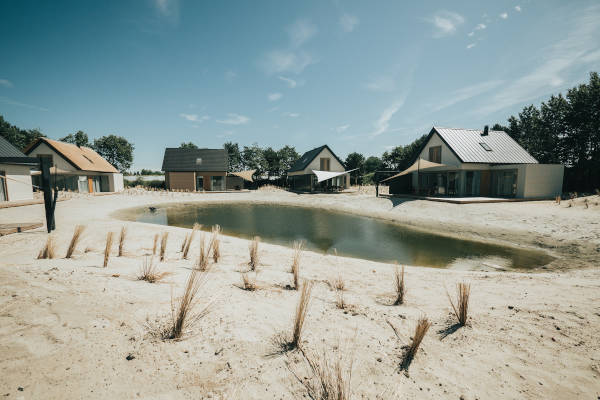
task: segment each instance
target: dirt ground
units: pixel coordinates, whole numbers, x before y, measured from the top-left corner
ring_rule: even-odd
[[[208,305],[209,313],[186,331],[183,341],[163,340],[154,333],[170,319],[171,302],[180,296],[199,251],[199,239],[193,241],[188,261],[179,251],[187,229],[119,221],[112,214],[119,209],[173,202],[257,202],[321,207],[380,218],[453,236],[531,248],[540,248],[557,257],[548,267],[530,272],[480,272],[407,266],[406,271],[406,303],[392,307],[394,265],[309,252],[302,254],[300,276],[315,283],[302,337],[304,350],[331,359],[342,353],[345,362],[353,361],[351,386],[354,399],[539,399],[600,398],[600,204],[598,196],[559,205],[550,201],[461,205],[412,200],[376,198],[368,194],[297,195],[281,191],[216,194],[132,192],[107,196],[77,196],[57,204],[56,259],[36,259],[48,236],[43,229],[0,237],[0,395],[20,399],[138,398],[155,399],[300,399],[307,394],[292,372],[303,378],[311,376],[299,352],[278,353],[273,341],[280,333],[290,333],[299,292],[285,288],[291,283],[292,248],[261,243],[256,291],[240,290],[241,274],[248,269],[248,240],[223,235],[221,242],[222,259],[211,266],[200,292],[199,308]],[[136,279],[144,259],[152,252],[153,236],[168,230],[167,260],[158,264],[159,270],[171,273],[162,282],[152,284]],[[470,321],[466,327],[447,330],[455,323],[446,290],[453,294],[457,282],[471,283]],[[408,371],[399,368],[404,346],[410,342],[418,318],[425,315],[433,323]],[[42,221],[43,205],[0,209],[0,223]],[[116,243],[107,268],[102,267],[106,232],[118,232],[124,225],[128,230],[124,256],[116,257]],[[76,223],[87,227],[73,259],[63,259]],[[346,309],[336,308],[336,293],[328,282],[340,276],[344,279]],[[397,338],[389,323],[397,327]]]

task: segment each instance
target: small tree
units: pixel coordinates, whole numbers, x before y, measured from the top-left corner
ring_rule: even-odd
[[[77,145],[79,147],[89,147],[92,145],[89,141],[88,135],[83,131],[80,130],[73,134],[70,134],[64,137],[59,139],[59,141],[60,141]]]
[[[123,137],[114,135],[107,135],[94,140],[93,149],[121,172],[126,171],[130,168],[133,161],[133,155],[134,145],[132,144]]]
[[[179,148],[186,149],[198,149],[198,146],[191,142],[183,142],[179,147]]]

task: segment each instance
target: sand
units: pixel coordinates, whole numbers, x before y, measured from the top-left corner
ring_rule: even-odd
[[[341,348],[346,360],[353,359],[352,398],[535,399],[599,398],[600,394],[600,270],[600,198],[591,196],[586,209],[581,199],[573,203],[536,202],[460,205],[419,201],[390,200],[363,194],[297,195],[280,191],[256,193],[143,195],[77,196],[57,204],[57,260],[36,260],[47,236],[43,229],[0,237],[0,394],[8,398],[85,399],[126,398],[168,399],[277,399],[302,398],[306,392],[289,369],[303,378],[309,376],[298,350],[281,355],[273,343],[275,336],[290,332],[299,292],[284,288],[293,280],[289,271],[293,253],[292,248],[261,243],[257,279],[260,289],[252,292],[240,290],[241,272],[247,270],[249,241],[223,235],[221,242],[222,259],[208,271],[206,284],[200,291],[200,307],[209,304],[209,313],[188,330],[182,341],[165,341],[154,334],[170,317],[171,299],[179,297],[199,251],[198,238],[192,243],[189,260],[182,260],[179,252],[186,229],[119,221],[110,215],[116,210],[136,206],[185,201],[255,201],[329,208],[391,220],[460,237],[542,249],[558,258],[547,267],[529,273],[447,270],[407,266],[406,271],[406,303],[392,307],[394,266],[382,263],[304,252],[301,261],[300,277],[316,281],[301,343],[307,351],[334,357]],[[157,267],[170,274],[160,284],[136,280],[145,255],[152,252],[153,235],[165,231],[170,232],[166,260]],[[470,323],[445,336],[441,333],[454,323],[445,289],[452,294],[457,281],[471,283]],[[425,315],[433,323],[407,373],[399,369],[403,349],[410,341],[418,317]],[[124,257],[117,257],[116,243],[107,268],[102,268],[105,232],[118,232],[124,224],[128,229]],[[43,220],[42,205],[0,209],[0,223]],[[78,222],[87,224],[83,239],[72,259],[63,259],[74,227]],[[339,276],[345,280],[347,310],[336,309],[336,295],[327,282]],[[398,339],[388,323],[398,328]]]

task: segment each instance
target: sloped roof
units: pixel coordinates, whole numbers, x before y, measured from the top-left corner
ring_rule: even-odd
[[[25,149],[25,153],[29,154],[38,146],[42,143],[46,144],[72,165],[79,170],[97,172],[118,173],[118,170],[93,150],[87,147],[80,147],[74,144],[57,141],[46,138],[39,138],[31,144]]]
[[[162,170],[166,172],[171,171],[175,172],[178,171],[182,172],[193,171],[219,172],[228,170],[228,155],[226,149],[198,149],[176,148],[166,148],[163,159]]]
[[[483,130],[462,129],[437,127],[433,126],[430,137],[435,131],[461,161],[465,163],[515,164],[527,164],[538,163],[538,161],[532,156],[504,131],[499,131],[489,130],[487,136],[482,136]],[[484,146],[489,147],[489,151]]]
[[[32,157],[28,157],[4,138],[0,136],[0,163],[9,164],[18,164],[33,165],[37,165],[38,160]]]
[[[289,172],[301,171],[305,169],[314,159],[321,151],[327,148],[340,164],[344,166],[343,160],[342,162],[329,147],[328,145],[322,145],[322,146],[315,148],[304,153],[292,166],[288,171]]]

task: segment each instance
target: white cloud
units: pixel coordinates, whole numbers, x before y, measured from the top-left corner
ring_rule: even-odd
[[[437,31],[434,33],[434,37],[438,38],[450,35],[455,33],[458,27],[463,24],[465,20],[464,17],[457,13],[448,11],[440,11],[431,18],[427,20],[433,24]]]
[[[297,81],[287,77],[279,76],[278,78],[286,83],[290,88],[294,88],[296,87],[298,83]]]
[[[466,49],[470,49],[476,46],[476,42],[475,42],[468,44],[466,47]]]
[[[358,17],[348,14],[343,14],[340,18],[339,23],[343,31],[348,33],[353,31],[358,25],[359,21]]]
[[[498,87],[505,82],[501,80],[491,80],[464,87],[451,92],[444,96],[444,94],[438,94],[437,99],[442,101],[430,109],[434,112],[447,108],[453,105],[480,95],[490,91]]]
[[[281,115],[293,118],[296,118],[300,116],[300,114],[299,113],[291,112],[285,112]]]
[[[288,72],[292,72],[298,74],[302,72],[306,67],[316,62],[311,55],[305,52],[301,51],[298,52],[285,50],[275,50],[266,54],[261,63],[264,70],[269,74]]]
[[[300,19],[286,29],[289,35],[292,46],[296,47],[300,46],[315,36],[317,32],[317,27],[313,23],[308,20]]]
[[[374,130],[369,134],[371,137],[378,136],[384,133],[388,130],[391,119],[394,115],[404,104],[404,100],[400,100],[395,102],[383,111],[380,117],[374,124]]]
[[[250,118],[246,116],[234,113],[228,113],[226,119],[220,120],[216,120],[217,123],[232,125],[240,125],[247,124],[250,120]]]
[[[200,116],[197,114],[192,114],[180,113],[179,116],[189,121],[196,122],[202,122],[210,119],[210,116],[205,116],[207,115],[201,116]]]
[[[472,37],[473,36],[475,32],[473,31],[467,34],[469,35],[467,36]]]
[[[282,98],[282,94],[280,93],[269,93],[268,96],[267,95],[269,101],[276,101]]]
[[[384,92],[389,92],[394,91],[396,87],[396,83],[394,78],[389,76],[381,76],[373,79],[365,85],[366,88],[373,91]]]
[[[335,130],[337,133],[341,133],[347,130],[350,126],[350,124],[344,124],[346,125],[342,125],[335,128]]]
[[[505,13],[502,13],[498,16],[503,19],[507,19],[508,17],[508,13],[504,12]]]
[[[537,66],[527,74],[504,86],[484,103],[476,112],[483,115],[504,109],[511,106],[528,102],[557,91],[558,87],[568,80],[570,74],[576,69],[586,68],[600,59],[600,53],[597,39],[600,34],[600,26],[597,22],[600,18],[600,6],[594,6],[582,11],[573,21],[569,21],[569,26],[574,27],[572,31],[565,35],[563,39],[556,42],[547,47],[539,49]]]
[[[518,12],[521,12],[522,10],[520,6],[518,5],[513,8]]]
[[[473,29],[477,30],[481,30],[486,29],[487,26],[485,24],[481,23],[479,24]]]
[[[0,86],[6,87],[8,88],[12,88],[13,86],[12,82],[7,79],[0,79]]]

